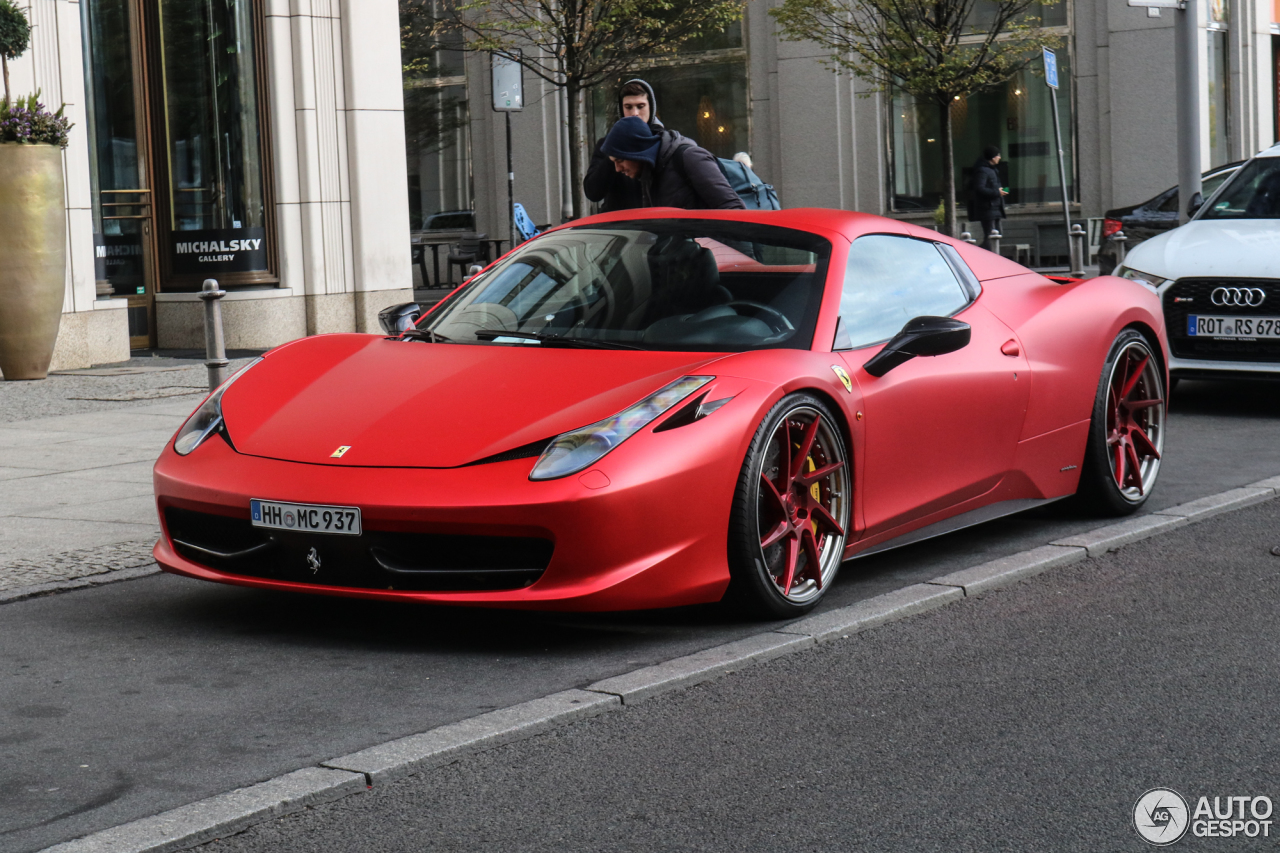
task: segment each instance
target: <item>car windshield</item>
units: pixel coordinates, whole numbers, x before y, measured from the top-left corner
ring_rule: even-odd
[[[506,345],[564,346],[692,351],[739,351],[767,348],[807,348],[811,345],[831,250],[830,241],[806,232],[745,222],[668,219],[620,222],[563,229],[536,238],[463,287],[410,334],[424,340]]]
[[[1280,157],[1260,157],[1245,165],[1223,190],[1210,209],[1202,215],[1200,219],[1280,219]]]

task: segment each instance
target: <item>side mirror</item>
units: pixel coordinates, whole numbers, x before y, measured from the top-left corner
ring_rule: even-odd
[[[1204,199],[1200,191],[1193,194],[1188,205],[1187,212],[1188,217],[1193,217],[1204,204]]]
[[[413,326],[423,313],[418,303],[410,302],[390,306],[381,310],[378,315],[380,324],[389,335],[399,335]]]
[[[936,356],[956,351],[968,345],[971,339],[971,328],[969,324],[951,318],[928,316],[921,316],[908,321],[900,333],[888,342],[879,353],[862,366],[872,376],[881,377],[890,370],[917,356]]]

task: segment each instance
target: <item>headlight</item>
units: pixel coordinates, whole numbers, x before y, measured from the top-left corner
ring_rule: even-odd
[[[177,433],[174,443],[174,449],[180,455],[185,456],[191,453],[222,425],[221,399],[227,388],[241,376],[263,359],[259,357],[238,371],[215,390],[188,419]]]
[[[1157,288],[1171,279],[1156,276],[1122,265],[1113,272],[1113,275],[1146,284],[1154,288]]]
[[[623,411],[609,418],[558,437],[543,452],[530,474],[530,480],[547,480],[563,477],[582,470],[593,464],[621,443],[713,379],[713,376],[685,376],[671,383]]]

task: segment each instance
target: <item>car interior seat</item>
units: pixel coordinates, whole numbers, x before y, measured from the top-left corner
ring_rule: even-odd
[[[718,266],[713,252],[689,238],[671,235],[659,238],[649,250],[648,261],[653,296],[651,308],[648,316],[650,321],[677,314],[692,314],[714,305],[719,305],[732,301],[733,295],[721,284]]]

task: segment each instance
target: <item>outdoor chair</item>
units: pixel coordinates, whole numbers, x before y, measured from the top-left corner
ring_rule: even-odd
[[[488,261],[487,234],[471,232],[463,235],[458,243],[455,243],[447,258],[448,279],[452,282],[452,270],[456,265],[460,270],[461,277],[465,280],[467,268],[481,260]]]

